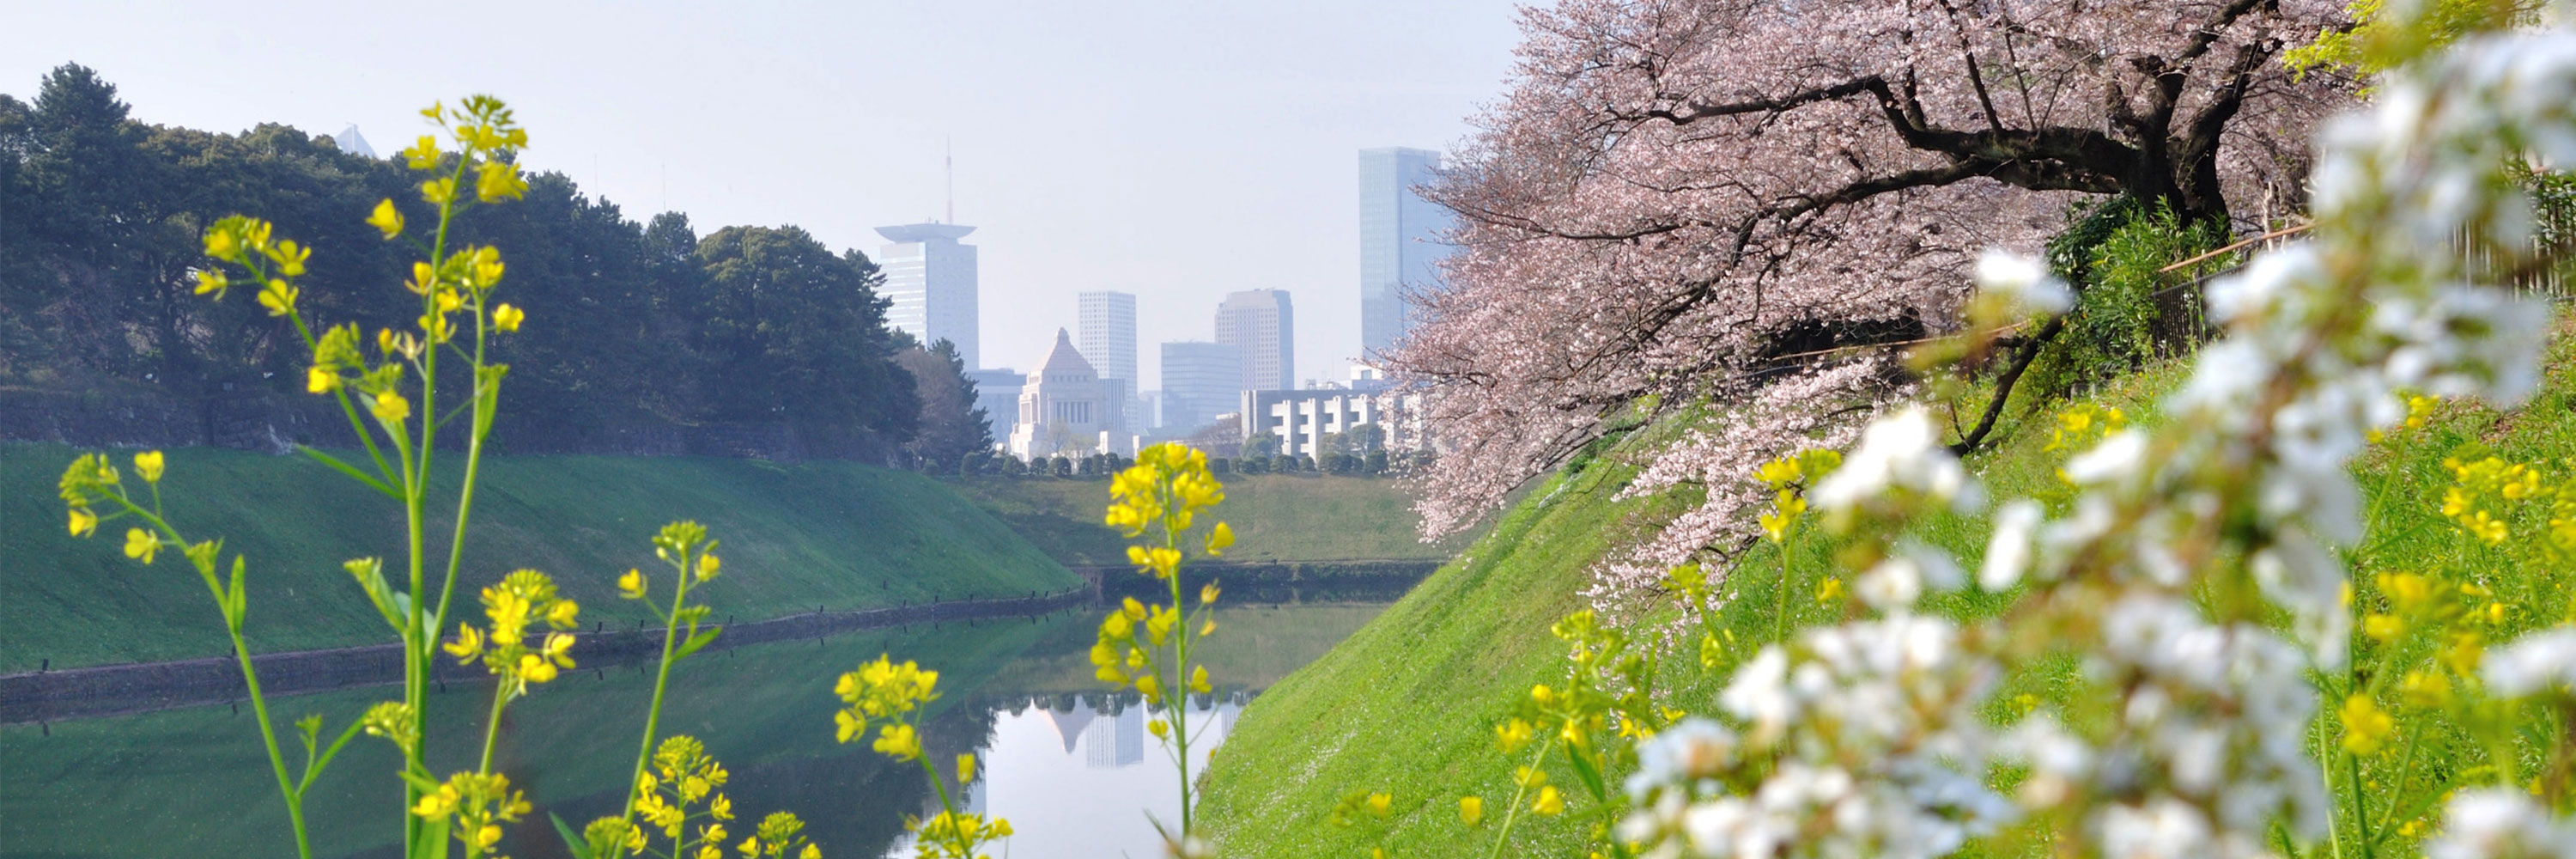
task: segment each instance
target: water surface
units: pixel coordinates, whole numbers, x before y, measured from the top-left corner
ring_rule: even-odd
[[[712,649],[675,667],[662,732],[697,735],[730,770],[737,833],[772,810],[797,811],[828,857],[908,855],[902,821],[936,804],[918,768],[833,740],[835,676],[885,652],[941,672],[943,696],[924,725],[928,753],[939,762],[973,749],[984,758],[985,776],[966,801],[1011,820],[1019,833],[1007,851],[1012,858],[1160,856],[1149,818],[1176,819],[1178,786],[1167,751],[1143,728],[1154,715],[1132,696],[1106,694],[1086,659],[1099,609],[1085,609],[1036,618],[852,632],[821,640]],[[247,706],[217,705],[51,724],[0,726],[0,857],[17,858],[292,856],[283,807]],[[651,689],[647,666],[575,671],[512,705],[502,723],[495,761],[538,806],[536,816],[512,828],[502,850],[521,859],[567,855],[544,816],[552,812],[575,824],[618,810]],[[1203,653],[1219,690],[1194,700],[1188,719],[1199,765],[1258,691],[1323,652],[1377,613],[1384,604],[1330,602],[1223,608]],[[362,737],[339,757],[306,801],[317,856],[391,857],[398,834],[394,751]],[[453,685],[431,699],[432,766],[442,773],[469,767],[481,741],[490,686]],[[396,689],[380,685],[273,701],[281,725],[311,712],[325,717],[329,735]]]

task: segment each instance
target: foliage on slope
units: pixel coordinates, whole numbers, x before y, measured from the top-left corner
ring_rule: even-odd
[[[1565,649],[1546,627],[1582,606],[1590,568],[1640,529],[1692,502],[1688,497],[1613,500],[1642,448],[1688,424],[1685,415],[1640,432],[1574,473],[1560,474],[1509,512],[1490,533],[1333,652],[1282,681],[1249,710],[1210,771],[1207,813],[1226,855],[1362,855],[1382,843],[1401,856],[1485,856],[1502,800],[1510,796],[1512,764],[1497,749],[1493,729],[1533,685],[1561,678]],[[2359,467],[2374,515],[2373,535],[2352,553],[2362,572],[2409,569],[2478,551],[2442,516],[2442,496],[2453,478],[2445,460],[2493,457],[2541,466],[2558,480],[2576,466],[2576,423],[2558,418],[2576,408],[2576,362],[2561,341],[2541,395],[2509,414],[2465,403],[2443,404],[2418,427],[2394,435]],[[1996,446],[1969,461],[1996,497],[2062,497],[2057,469],[2069,451],[2049,449],[2065,400],[2033,405],[2016,401],[2009,412],[2025,418],[1998,430]],[[1748,651],[1771,639],[1780,557],[1763,547],[1732,574],[1735,601],[1718,621]],[[2498,619],[2490,638],[2501,641],[2559,618],[2576,578],[2496,559],[2490,567],[2511,579],[2494,590],[2528,597]],[[2108,383],[2080,402],[2118,408],[2133,422],[2155,423],[2158,398],[2183,380],[2183,365],[2168,362]],[[1818,597],[1831,562],[1827,545],[1792,546],[1791,628],[1839,610]],[[2044,664],[2011,679],[2003,697],[2071,704],[2076,683],[2068,664]],[[1538,818],[1522,825],[1506,855],[1557,855],[1578,841],[1564,824]],[[1390,816],[1343,828],[1327,821],[1335,802],[1353,792],[1389,791],[1396,798]],[[1704,702],[1718,687],[1679,650],[1662,671],[1667,696]],[[1979,557],[1988,535],[1981,526],[1938,522],[1919,535],[1967,561]],[[2431,788],[2438,766],[2374,759],[2374,778]],[[1469,793],[1484,796],[1490,810],[1482,828],[1461,823],[1456,800]],[[1992,611],[1992,599],[1967,596],[1947,607],[1964,615]],[[1670,617],[1669,612],[1648,612],[1647,629]]]

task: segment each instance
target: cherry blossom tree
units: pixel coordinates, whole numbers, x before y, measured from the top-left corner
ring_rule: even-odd
[[[1828,4],[1782,0],[1565,0],[1553,9],[1527,10],[1515,78],[1431,194],[1463,216],[1446,282],[1417,297],[1423,323],[1385,359],[1393,373],[1424,390],[1421,417],[1446,449],[1425,479],[1425,531],[1454,531],[1607,430],[1616,415],[1713,403],[1720,414],[1649,467],[1658,482],[1707,482],[1711,501],[1646,550],[1637,569],[1656,570],[1742,529],[1743,468],[1852,425],[1906,383],[1882,346],[1954,327],[1973,258],[1986,247],[2034,250],[2080,196],[2122,194],[2167,204],[2184,217],[2246,226],[2299,204],[2309,127],[2348,100],[2349,84],[2320,72],[2296,77],[2278,62],[2280,52],[2346,22],[2340,3],[2315,0],[1885,0]]]

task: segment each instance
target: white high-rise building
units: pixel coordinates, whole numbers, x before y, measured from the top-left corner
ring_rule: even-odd
[[[1434,180],[1442,162],[1440,152],[1407,148],[1362,149],[1359,154],[1362,355],[1371,357],[1397,342],[1413,326],[1406,296],[1433,285],[1440,276],[1438,263],[1456,249],[1443,237],[1454,221],[1451,211],[1416,194],[1413,190]]]
[[[1147,425],[1140,417],[1136,396],[1139,390],[1136,296],[1110,290],[1078,293],[1077,322],[1075,342],[1080,352],[1091,361],[1105,387],[1114,383],[1118,388],[1115,397],[1120,404],[1124,426],[1132,430],[1143,430]]]
[[[1173,435],[1185,436],[1214,422],[1216,416],[1236,410],[1242,382],[1239,352],[1233,345],[1208,342],[1169,342],[1161,345],[1162,411],[1164,427]]]
[[[925,345],[944,338],[954,344],[967,368],[980,368],[977,247],[958,242],[976,227],[932,222],[878,227],[877,232],[888,240],[876,261],[885,274],[884,295],[892,302],[887,312],[889,327],[908,332]]]
[[[1237,347],[1241,370],[1241,391],[1286,390],[1294,388],[1293,311],[1289,293],[1283,290],[1259,289],[1228,294],[1218,308],[1215,327],[1216,342]]]

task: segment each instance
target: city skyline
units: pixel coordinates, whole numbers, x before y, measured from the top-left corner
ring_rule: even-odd
[[[325,135],[356,127],[384,153],[422,132],[416,109],[481,91],[508,98],[533,135],[522,164],[565,173],[639,222],[665,210],[685,213],[702,233],[737,224],[801,226],[831,247],[880,252],[874,226],[940,220],[951,199],[942,158],[954,151],[954,220],[977,225],[983,312],[977,368],[1034,366],[1074,292],[1112,288],[1138,295],[1140,342],[1209,338],[1207,306],[1229,290],[1281,287],[1306,297],[1295,378],[1341,379],[1361,340],[1351,275],[1358,269],[1352,153],[1389,144],[1447,148],[1468,134],[1468,119],[1507,77],[1518,38],[1511,4],[1497,0],[1395,4],[1341,0],[1289,5],[1143,3],[1094,8],[1028,3],[699,6],[642,1],[605,16],[588,7],[464,2],[452,15],[511,22],[445,52],[410,51],[418,25],[401,7],[281,1],[254,17],[200,5],[48,4],[17,10],[0,34],[0,92],[27,99],[50,68],[73,61],[99,70],[142,121],[233,134],[270,121]],[[1138,389],[1159,389],[1158,368],[1142,366]]]

